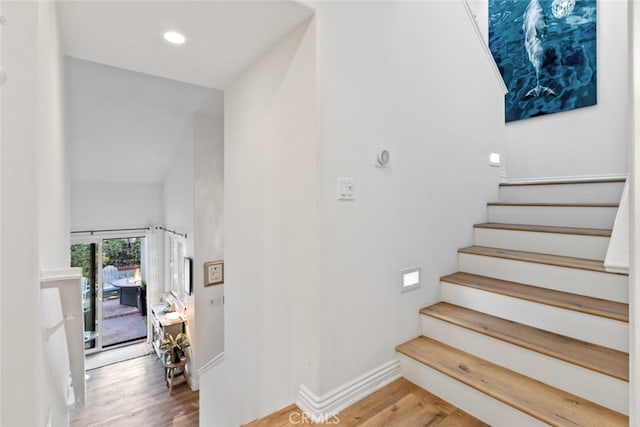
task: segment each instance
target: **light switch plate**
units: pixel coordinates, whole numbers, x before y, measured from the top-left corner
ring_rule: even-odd
[[[338,200],[354,200],[354,178],[343,177],[338,179]]]

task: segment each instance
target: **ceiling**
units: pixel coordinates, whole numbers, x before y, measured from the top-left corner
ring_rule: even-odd
[[[313,11],[302,4],[292,1],[248,1],[242,0],[220,1],[105,1],[84,0],[80,1],[59,1],[59,7],[64,53],[69,56],[211,88],[224,89],[236,76],[250,65],[280,39],[311,16]],[[170,45],[161,36],[169,30],[181,32],[187,37],[184,45]]]
[[[68,82],[69,134],[71,142],[71,179],[75,182],[158,183],[162,183],[181,144],[192,139],[192,118],[194,113],[222,118],[223,112],[223,93],[220,91],[68,57]]]
[[[242,0],[220,1],[126,1],[64,0],[58,2],[63,51],[68,57],[69,84],[68,89],[71,149],[71,178],[73,182],[162,183],[182,142],[192,137],[192,116],[194,112],[223,117],[223,95],[221,91],[236,77],[253,63],[280,39],[311,16],[313,10],[295,1],[248,1]],[[170,30],[181,32],[187,37],[184,45],[172,45],[163,40],[163,33]]]

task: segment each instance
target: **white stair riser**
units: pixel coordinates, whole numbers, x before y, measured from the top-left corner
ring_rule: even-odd
[[[629,352],[628,333],[628,323],[529,301],[464,286],[441,282],[441,297],[443,301],[488,314],[574,338],[625,352]]]
[[[622,275],[571,268],[478,255],[458,253],[460,271],[464,272],[551,289],[624,303],[628,303],[628,276]]]
[[[613,207],[568,207],[546,206],[502,206],[490,205],[488,208],[488,214],[489,222],[501,223],[522,224],[552,226],[561,226],[581,228],[612,229],[617,209]]]
[[[627,382],[515,345],[455,325],[432,317],[423,315],[421,321],[423,335],[430,337],[454,347],[522,374],[622,413],[628,414],[628,395],[629,387]]]
[[[497,427],[531,427],[546,426],[546,424],[510,406],[456,380],[436,370],[402,354],[398,353],[402,373],[405,378],[422,388],[437,396],[490,425]]]
[[[501,202],[522,203],[619,203],[624,185],[623,181],[622,183],[596,183],[574,184],[537,185],[515,186],[501,186],[499,189],[499,199]]]
[[[554,233],[478,228],[474,228],[475,245],[551,254],[592,259],[604,260],[609,242],[608,237],[578,235]]]

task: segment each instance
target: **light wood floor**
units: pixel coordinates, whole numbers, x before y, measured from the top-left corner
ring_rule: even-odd
[[[160,427],[197,427],[199,422],[199,392],[194,392],[185,384],[177,385],[170,394],[163,380],[164,369],[154,354],[89,371],[90,377],[87,381],[87,406],[73,410],[71,416],[71,427],[103,426]],[[324,425],[376,427],[382,426],[405,427],[431,426],[446,427],[481,427],[486,425],[453,406],[404,379],[399,379],[346,409]],[[319,425],[304,419],[302,412],[294,404],[248,425],[252,427],[281,427],[303,425]]]
[[[399,379],[346,409],[333,418],[329,419],[326,424],[316,424],[305,418],[297,406],[292,405],[266,417],[248,424],[247,427],[285,427],[303,425],[323,425],[377,427],[385,426],[402,427],[420,427],[424,426],[453,427],[479,427],[487,425],[472,417],[461,410],[431,394],[404,379]]]
[[[157,357],[153,354],[119,363],[90,371],[87,383],[87,403],[85,407],[73,409],[71,416],[71,426],[76,427],[94,426],[169,427],[196,427],[199,423],[199,393],[192,391],[186,383],[176,385],[170,394],[164,382],[164,369]]]

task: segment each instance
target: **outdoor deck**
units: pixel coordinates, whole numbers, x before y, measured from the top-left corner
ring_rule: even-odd
[[[109,346],[138,339],[145,338],[147,334],[147,316],[141,315],[136,307],[121,305],[118,295],[107,297],[103,302],[103,328],[102,335],[103,347]]]

